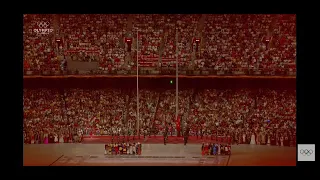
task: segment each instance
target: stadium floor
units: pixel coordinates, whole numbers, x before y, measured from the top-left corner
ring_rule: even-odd
[[[181,144],[167,144],[166,146],[162,144],[142,144],[142,156],[133,156],[127,155],[112,157],[104,155],[104,144],[64,144],[24,144],[24,166],[122,166],[124,165],[129,166],[133,165],[138,166],[207,166],[296,166],[296,147],[284,147],[260,145],[232,145],[232,155],[228,156],[201,157],[200,152],[201,144],[190,144],[185,147]]]

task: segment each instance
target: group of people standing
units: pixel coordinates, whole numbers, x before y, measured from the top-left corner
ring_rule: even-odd
[[[140,142],[134,143],[128,142],[125,142],[121,143],[114,143],[106,144],[105,147],[105,155],[141,155],[142,151],[142,144],[138,143]]]
[[[261,145],[265,145],[284,146],[295,146],[296,142],[296,136],[295,132],[289,132],[291,131],[283,132],[273,131],[275,132],[267,132],[269,133],[261,132],[251,132],[253,133],[238,132],[234,133],[233,138],[233,142],[237,144],[244,144]]]
[[[231,155],[231,145],[229,144],[210,143],[202,143],[201,151],[203,156],[206,155]]]
[[[60,143],[78,143],[82,141],[83,137],[83,135],[82,130],[78,130],[74,129],[67,130],[62,132],[63,131],[54,132],[56,131],[51,132],[48,130],[40,130],[34,129],[36,130],[31,130],[25,131],[23,132],[24,140],[24,144],[41,144]]]

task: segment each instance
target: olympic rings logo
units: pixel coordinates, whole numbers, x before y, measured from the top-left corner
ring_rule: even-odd
[[[40,28],[44,28],[44,29],[49,27],[50,25],[50,23],[49,22],[41,21],[42,22],[37,22],[38,27]]]
[[[300,150],[300,154],[302,154],[304,156],[309,156],[313,154],[313,150],[311,149],[307,150],[309,149],[302,149]]]

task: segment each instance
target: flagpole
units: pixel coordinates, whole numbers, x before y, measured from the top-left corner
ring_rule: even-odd
[[[138,33],[138,29],[137,31],[137,52],[136,67],[136,72],[137,80],[136,78],[137,84],[137,135],[138,137],[140,133],[139,131],[140,127],[139,129],[140,122],[139,117],[139,95],[138,80],[138,65],[139,67],[138,60],[138,40],[139,36]]]
[[[178,118],[179,105],[178,102],[178,32],[176,28],[176,118],[175,118],[177,122]]]

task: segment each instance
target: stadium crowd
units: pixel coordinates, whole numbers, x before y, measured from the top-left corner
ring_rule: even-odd
[[[295,64],[296,52],[296,34],[295,15],[271,15],[261,14],[259,15],[207,15],[207,20],[203,32],[205,35],[206,42],[203,57],[205,61],[204,65],[217,70],[224,69],[222,70],[247,68],[256,70],[261,68],[265,71],[271,71],[275,69],[281,71],[286,68],[291,71],[295,70],[293,64]]]
[[[39,31],[40,28],[44,28],[42,24],[39,24],[39,22],[44,22],[49,24],[53,24],[53,15],[47,15],[45,14],[40,16],[36,15],[28,16],[24,15],[23,38],[23,42],[24,42],[23,46],[24,48],[23,52],[24,60],[24,70],[38,72],[42,70],[50,70],[57,71],[61,68],[59,66],[60,64],[57,58],[58,54],[55,50],[55,41],[53,33],[45,34],[41,34]]]
[[[295,91],[265,89],[253,90],[248,89],[236,90],[205,89],[205,90],[190,89],[179,91],[179,115],[181,119],[181,126],[190,128],[190,135],[206,140],[220,136],[231,137],[234,143],[283,145],[287,146],[295,144],[296,112]],[[83,135],[135,136],[137,128],[137,97],[135,91],[116,89],[62,89],[58,90],[48,89],[24,89],[23,105],[24,109],[24,143],[55,143],[80,142]],[[158,91],[150,89],[140,89],[139,94],[139,122],[140,135],[147,137],[164,134],[165,126],[169,128],[169,135],[179,135],[179,130],[176,126],[175,113],[175,92],[171,90],[163,91]],[[182,136],[183,127],[180,134]]]
[[[166,15],[162,14],[140,14],[136,15],[120,14],[84,14],[74,15],[70,14],[52,15],[38,14],[30,15],[24,15],[24,70],[36,72],[43,71],[59,71],[62,59],[67,58],[75,61],[98,62],[100,71],[131,69],[135,70],[136,66],[135,61],[137,52],[136,45],[133,45],[132,52],[127,52],[127,46],[123,39],[130,36],[135,39],[139,29],[139,63],[141,67],[157,68],[162,67],[175,67],[175,56],[178,56],[180,68],[186,68],[195,65],[194,70],[204,70],[213,69],[217,71],[225,71],[245,69],[251,71],[281,72],[286,71],[295,72],[296,50],[296,15],[240,14],[211,15],[187,14]],[[53,29],[52,33],[39,34],[39,22],[48,23],[48,27]],[[197,53],[195,46],[194,37],[201,40]],[[196,56],[192,57],[194,52]]]

